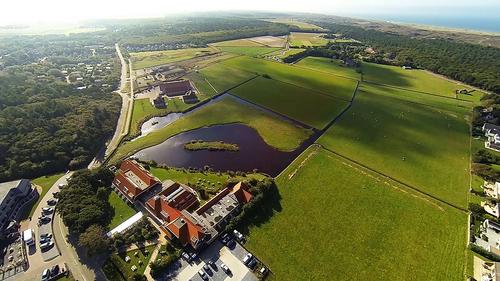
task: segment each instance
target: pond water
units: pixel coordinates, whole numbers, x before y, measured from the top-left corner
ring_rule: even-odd
[[[148,120],[142,124],[141,129],[141,135],[139,136],[144,136],[151,132],[162,128],[175,121],[184,115],[183,113],[171,113],[167,115],[159,117],[154,117]]]
[[[314,136],[302,143],[300,147],[291,152],[286,152],[275,149],[266,143],[261,137],[255,129],[242,124],[227,124],[201,128],[179,134],[168,139],[162,143],[152,147],[144,149],[136,153],[133,157],[143,160],[153,160],[159,163],[174,167],[189,168],[202,168],[206,165],[217,171],[226,171],[228,170],[249,172],[255,169],[273,176],[277,176],[288,164],[313,142],[316,137]],[[191,151],[184,149],[184,144],[192,140],[217,141],[223,141],[229,143],[236,143],[239,147],[239,151],[235,152],[227,151]]]

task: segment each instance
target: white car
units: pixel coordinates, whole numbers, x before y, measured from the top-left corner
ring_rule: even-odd
[[[47,213],[52,213],[53,212],[53,208],[49,207],[44,207],[43,209],[42,207],[42,212]]]
[[[237,240],[239,240],[239,241],[243,240],[243,236],[244,237],[239,231],[235,230],[233,230],[233,233]]]
[[[44,281],[49,280],[50,278],[50,271],[49,269],[45,269],[42,273],[41,280]]]
[[[227,265],[223,263],[220,265],[220,266],[224,272],[228,273],[227,274],[231,273],[231,271]]]
[[[42,250],[47,248],[51,248],[49,247],[53,246],[54,242],[49,240],[49,241],[40,244],[40,249],[42,249]]]
[[[247,264],[252,260],[253,256],[251,253],[247,253],[243,259],[243,263],[246,265]]]

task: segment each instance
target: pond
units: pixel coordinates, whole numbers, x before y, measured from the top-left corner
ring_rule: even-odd
[[[174,167],[185,168],[198,168],[202,169],[207,165],[217,171],[229,171],[227,170],[250,172],[255,169],[268,174],[273,177],[278,175],[285,167],[317,138],[314,136],[302,143],[300,147],[291,152],[280,151],[269,145],[264,141],[255,129],[242,124],[226,124],[201,128],[178,134],[155,146],[141,150],[134,155],[134,157],[143,160],[153,160],[158,163]],[[235,152],[229,151],[208,151],[204,150],[196,151],[189,151],[184,148],[184,144],[192,140],[215,141],[223,141],[227,143],[233,143],[239,145],[239,151]]]
[[[162,128],[175,121],[184,115],[183,113],[171,113],[167,115],[159,117],[154,117],[148,120],[142,124],[141,129],[141,135],[139,136],[144,136],[151,132]]]

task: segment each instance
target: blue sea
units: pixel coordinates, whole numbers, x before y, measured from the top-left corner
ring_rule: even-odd
[[[357,15],[357,17],[369,19],[388,21],[396,23],[425,25],[448,28],[453,28],[500,33],[500,5],[496,6],[488,7],[482,7],[463,9],[448,10],[443,8],[438,8],[430,9],[426,12],[419,11],[415,14],[401,13],[369,14],[364,14]]]

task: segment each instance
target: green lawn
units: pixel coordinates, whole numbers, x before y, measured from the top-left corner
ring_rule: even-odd
[[[108,201],[112,207],[114,211],[114,215],[108,227],[110,230],[114,228],[122,223],[134,215],[136,212],[133,208],[128,205],[124,200],[120,198],[116,192],[112,191],[109,196]]]
[[[236,40],[231,40],[218,42],[211,44],[210,45],[218,47],[265,47],[265,45],[248,39],[238,39]]]
[[[233,53],[242,55],[253,56],[257,56],[269,53],[271,53],[280,49],[280,48],[275,47],[255,46],[248,47],[250,46],[225,46],[221,47],[217,47],[220,49],[225,52]]]
[[[386,88],[369,85],[362,85],[353,106],[344,116],[319,139],[319,143],[344,156],[359,162],[373,169],[386,174],[418,189],[457,206],[466,207],[466,196],[469,184],[469,131],[468,120],[471,109],[467,109],[457,106],[453,107],[454,100],[434,97],[440,101],[445,101],[452,104],[445,104],[433,103],[434,100],[425,100],[427,96],[417,93],[421,97],[418,103],[414,101],[415,97],[410,95],[406,100],[406,92],[402,91],[398,93],[388,92]]]
[[[290,37],[290,46],[295,47],[301,47],[306,46],[304,47],[322,46],[327,44],[329,40],[322,37],[325,33],[309,33],[291,32]]]
[[[222,63],[217,63],[204,68],[199,71],[200,75],[210,83],[211,87],[215,88],[218,93],[222,93],[233,87],[246,81],[256,76],[255,74],[238,68],[229,67]]]
[[[43,176],[36,178],[32,180],[32,183],[41,187],[42,191],[38,199],[31,209],[29,213],[30,218],[32,216],[36,208],[39,204],[41,200],[56,181],[64,175],[63,173],[59,173],[61,174],[56,174],[48,176]]]
[[[286,24],[288,25],[297,27],[303,30],[322,30],[324,29],[316,25],[292,19],[274,19],[269,21],[273,22]]]
[[[149,119],[154,116],[158,116],[165,115],[172,112],[181,112],[187,109],[193,105],[191,104],[185,104],[182,100],[178,99],[172,99],[167,101],[168,103],[166,108],[157,108],[151,104],[149,98],[144,99],[138,99],[134,100],[134,102],[131,120],[130,127],[130,134],[134,136],[140,133],[140,127],[143,123]]]
[[[463,280],[465,258],[467,221],[466,214],[445,205],[439,205],[374,174],[354,167],[352,162],[347,163],[322,149],[309,156],[315,148],[310,148],[277,178],[280,196],[279,209],[270,219],[257,227],[251,227],[246,247],[268,266],[278,280]],[[300,163],[302,167],[295,172]]]
[[[152,132],[146,136],[132,142],[126,142],[117,149],[110,162],[117,161],[140,150],[160,143],[172,136],[182,132],[206,126],[221,124],[236,123],[243,123],[257,130],[263,139],[270,145],[282,150],[290,151],[295,149],[313,133],[309,130],[306,130],[291,123],[274,117],[267,113],[242,104],[232,98],[228,97],[214,103],[206,106],[181,118],[168,126],[156,131]]]
[[[141,275],[143,274],[150,260],[153,251],[156,245],[151,245],[139,250],[134,250],[126,252],[120,253],[113,253],[103,266],[103,270],[108,280],[112,281],[129,280],[135,273]],[[130,269],[134,265],[138,268],[135,272]],[[128,262],[124,261],[126,256],[130,257],[131,260]],[[136,257],[135,253],[139,253]],[[142,264],[138,263],[142,260]],[[121,277],[124,276],[125,278]]]
[[[339,60],[335,60],[326,58],[312,57],[307,57],[294,64],[297,66],[313,69],[333,74],[347,77],[359,80],[361,79],[361,74],[357,72],[355,68],[345,66]]]
[[[272,53],[267,54],[265,55],[272,56],[276,56],[282,59],[286,58],[286,57],[300,53],[306,50],[306,49],[295,48],[291,48],[287,50],[286,51],[282,49],[283,50],[279,50]]]
[[[144,52],[130,53],[132,64],[133,70],[141,69],[143,68],[161,65],[174,62],[190,59],[195,57],[213,54],[219,52],[214,48],[209,48],[195,48],[183,49],[160,51],[152,51]]]
[[[273,79],[292,84],[313,90],[345,100],[351,100],[355,88],[356,82],[355,80],[307,69],[281,63],[273,62],[268,60],[252,58],[243,56],[227,60],[221,63],[228,66],[259,74],[267,74]]]
[[[403,70],[401,67],[369,63],[364,62],[362,66],[364,81],[374,82],[399,87],[411,89],[411,90],[425,92],[448,97],[455,97],[455,90],[464,89],[469,89],[468,87],[454,83],[422,70],[412,69],[414,70]],[[482,93],[477,91],[472,93],[472,96],[464,95],[459,95],[459,98],[474,101],[478,101],[482,95]]]
[[[258,104],[264,107],[280,113],[318,129],[322,129],[342,111],[347,107],[348,102],[304,88],[281,82],[276,80],[259,77],[232,90],[231,93]]]

